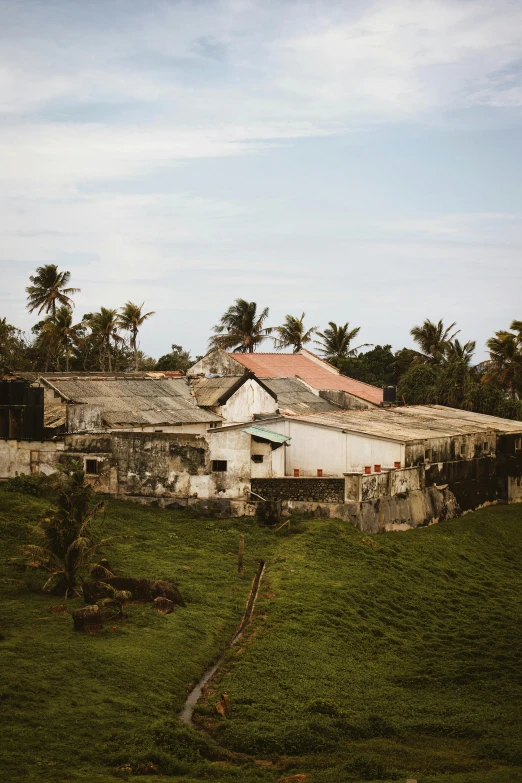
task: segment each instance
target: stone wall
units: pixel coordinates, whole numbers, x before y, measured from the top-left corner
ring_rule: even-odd
[[[328,503],[344,503],[345,483],[344,478],[288,478],[252,479],[251,484],[252,491],[268,500],[283,500],[312,501]]]
[[[283,514],[301,513],[314,516],[340,519],[350,523],[362,531],[371,534],[382,532],[407,529],[434,524],[460,516],[461,511],[454,495],[448,488],[440,489],[432,487],[422,490],[417,490],[401,495],[384,497],[364,502],[354,502],[338,504],[287,500],[283,504]]]

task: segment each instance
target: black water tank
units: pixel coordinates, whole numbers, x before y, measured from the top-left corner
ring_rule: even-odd
[[[397,387],[391,385],[383,387],[383,401],[386,403],[395,403],[397,400]]]

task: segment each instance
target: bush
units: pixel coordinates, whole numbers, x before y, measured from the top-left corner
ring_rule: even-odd
[[[52,478],[41,473],[21,474],[17,474],[13,477],[8,479],[5,483],[4,487],[6,491],[30,495],[37,497],[43,497],[49,494]]]

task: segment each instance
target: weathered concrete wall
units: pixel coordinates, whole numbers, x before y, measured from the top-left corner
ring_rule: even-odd
[[[48,475],[56,471],[64,447],[63,443],[51,441],[0,440],[0,479],[5,479],[13,477],[18,474],[42,473]]]
[[[405,463],[407,467],[424,463],[435,463],[475,459],[495,454],[497,446],[497,435],[492,431],[472,434],[437,438],[407,443],[406,446]]]
[[[344,409],[359,410],[378,407],[378,406],[372,403],[356,397],[347,392],[340,390],[320,390],[319,395],[320,397],[340,406],[340,408]]]
[[[101,431],[105,429],[103,422],[101,407],[89,404],[68,404],[66,407],[66,432],[71,433],[79,433],[86,432]]]
[[[255,414],[275,414],[278,408],[277,402],[255,379],[250,378],[230,397],[224,405],[215,409],[215,412],[222,416],[228,424],[248,422],[253,420]]]
[[[345,484],[344,479],[328,478],[290,478],[256,479],[252,478],[251,485],[253,492],[268,500],[283,500],[312,501],[330,503],[340,503],[344,502]]]
[[[424,490],[418,490],[405,494],[357,503],[336,504],[332,503],[289,501],[283,502],[284,513],[302,513],[345,520],[364,532],[372,534],[386,531],[403,530],[432,524],[459,516],[461,512],[455,497],[448,488],[441,490],[431,487]]]
[[[244,366],[237,362],[226,354],[228,353],[218,349],[208,354],[204,357],[187,371],[187,376],[191,377],[209,374],[218,375],[241,375],[245,370]]]

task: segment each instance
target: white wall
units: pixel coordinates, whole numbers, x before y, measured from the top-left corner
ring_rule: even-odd
[[[275,413],[277,409],[277,401],[260,386],[255,379],[249,379],[235,392],[219,410],[219,414],[222,415],[228,424],[248,422],[253,420],[254,414],[265,413]]]
[[[399,443],[347,432],[347,453],[346,472],[359,472],[363,471],[365,466],[373,466],[379,463],[383,468],[393,468],[396,461],[401,461],[401,467],[404,467],[404,457],[405,445]]]
[[[269,421],[261,425],[269,429],[292,437],[290,442],[286,447],[286,467],[283,472],[279,461],[277,469],[282,471],[273,475],[293,476],[294,469],[298,468],[301,476],[317,476],[317,470],[322,469],[324,476],[341,476],[347,472],[362,472],[365,466],[379,464],[384,468],[393,467],[395,461],[400,461],[404,467],[404,445],[394,442],[319,426],[295,419],[284,419],[277,421]]]

